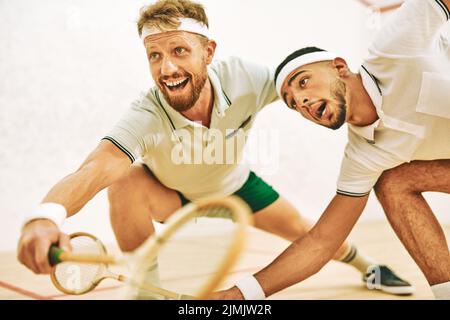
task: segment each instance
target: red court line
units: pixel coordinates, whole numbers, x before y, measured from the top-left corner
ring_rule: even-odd
[[[52,300],[58,298],[66,297],[71,295],[60,293],[62,294],[57,294],[53,295],[45,296],[17,287],[5,282],[1,281],[0,282],[0,287],[7,289],[14,292],[28,297],[37,300]],[[113,286],[96,289],[91,292],[96,292],[112,290],[115,289],[120,288],[120,285],[115,285],[117,286]]]
[[[33,292],[14,286],[5,282],[0,281],[0,287],[4,288],[36,300],[52,300],[67,297],[71,295],[60,293],[62,294],[51,295],[47,296],[43,296]],[[106,287],[93,290],[92,292],[96,292],[107,291],[117,289],[121,287],[119,284],[115,286]],[[233,274],[262,269],[260,268],[254,268],[247,268],[234,271],[229,274]],[[184,278],[173,278],[167,280],[169,281],[174,281],[184,279]],[[205,275],[195,275],[189,278],[194,278],[199,277]]]
[[[70,295],[64,293],[46,296],[41,295],[28,290],[17,287],[6,282],[0,281],[0,287],[11,290],[11,291],[36,300],[51,300],[66,297]],[[117,286],[113,286],[96,289],[91,292],[107,291],[116,289],[120,287],[120,285],[115,285]],[[234,274],[243,272],[247,272],[255,270],[259,270],[263,268],[262,267],[258,268],[247,268],[235,271],[229,274]],[[269,252],[260,251],[256,249],[251,249],[247,252],[258,253],[262,253],[266,254]],[[176,278],[167,279],[167,281],[175,281],[179,280],[184,279],[184,277]],[[193,275],[189,278],[194,279],[205,275]]]
[[[51,297],[48,297],[40,295],[35,293],[10,284],[2,281],[0,281],[0,287],[7,289],[14,292],[33,299],[40,300],[52,300]]]

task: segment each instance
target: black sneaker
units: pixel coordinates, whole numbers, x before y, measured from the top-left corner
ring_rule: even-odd
[[[396,295],[412,295],[416,289],[410,283],[404,280],[399,277],[390,269],[386,266],[382,265],[375,265],[368,268],[366,275],[363,278],[364,283],[365,281],[366,287],[370,290],[379,290],[388,293]]]

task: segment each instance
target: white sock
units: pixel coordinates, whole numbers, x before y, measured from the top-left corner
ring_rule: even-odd
[[[338,259],[341,262],[348,264],[352,266],[358,270],[363,274],[365,275],[370,267],[374,265],[379,265],[376,261],[362,253],[353,245],[351,245],[348,251],[344,253],[343,257]]]
[[[434,295],[436,300],[450,300],[450,281],[448,282],[431,286],[431,289]]]

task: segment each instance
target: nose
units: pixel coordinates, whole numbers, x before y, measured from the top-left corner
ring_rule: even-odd
[[[309,102],[309,98],[307,97],[301,97],[300,100],[303,106],[307,106]]]
[[[161,68],[161,72],[162,76],[170,76],[175,73],[176,73],[178,69],[177,65],[172,62],[171,59],[167,58],[164,58],[162,62]]]
[[[296,103],[299,107],[307,107],[310,105],[308,105],[310,101],[309,97],[307,96],[302,92],[303,93],[299,93],[294,96]]]

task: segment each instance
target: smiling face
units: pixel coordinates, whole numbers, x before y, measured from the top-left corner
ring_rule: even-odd
[[[300,67],[290,73],[283,83],[281,90],[281,94],[285,103],[292,109],[298,112],[305,118],[315,123],[334,130],[339,129],[346,121],[347,106],[346,99],[346,87],[345,83],[337,79],[337,74],[330,61],[311,64]]]
[[[167,102],[176,110],[180,112],[186,111],[192,108],[199,98],[207,79],[207,67],[211,62],[214,55],[215,43],[202,38],[198,35],[182,31],[173,31],[150,36],[145,39],[145,46],[152,76],[156,84],[163,94]]]

